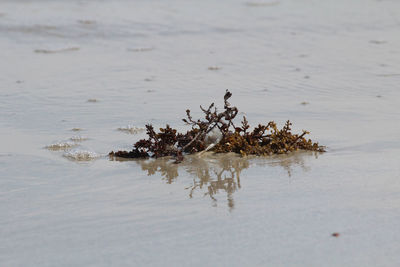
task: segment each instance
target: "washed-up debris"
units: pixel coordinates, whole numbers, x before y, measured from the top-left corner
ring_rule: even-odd
[[[147,139],[142,139],[135,143],[132,151],[113,151],[108,154],[112,157],[139,158],[174,156],[177,162],[182,162],[184,154],[190,154],[208,150],[220,153],[234,152],[243,155],[263,155],[282,154],[298,150],[306,150],[324,152],[324,147],[304,137],[310,132],[303,130],[302,134],[293,134],[291,131],[291,122],[287,121],[282,129],[279,129],[274,121],[270,121],[266,125],[260,124],[251,130],[245,115],[243,118],[240,125],[235,125],[234,120],[239,112],[237,108],[231,105],[227,100],[233,95],[227,90],[224,97],[224,110],[219,113],[213,102],[207,109],[200,107],[204,114],[204,120],[196,120],[192,118],[190,110],[186,110],[186,118],[182,120],[192,128],[185,133],[178,133],[176,129],[171,128],[168,124],[157,133],[151,124],[146,125]],[[210,141],[210,135],[217,136],[215,132],[219,133],[220,136]]]
[[[69,48],[53,49],[35,49],[34,52],[37,53],[49,54],[58,53],[66,52],[77,51],[81,48],[77,47],[67,47]]]
[[[211,66],[207,68],[209,69],[207,70],[217,71],[215,70],[220,70],[221,68],[222,67],[215,66]]]

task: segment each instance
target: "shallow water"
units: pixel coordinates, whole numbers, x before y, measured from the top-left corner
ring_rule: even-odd
[[[399,266],[400,172],[399,112],[400,96],[400,2],[387,0],[321,1],[304,0],[272,1],[90,1],[2,0],[0,4],[0,212],[0,265],[5,266],[124,266],[179,266],[184,265],[263,266]],[[106,155],[110,150],[127,149],[144,134],[142,128],[148,121],[158,127],[167,123],[179,129],[186,129],[181,120],[189,107],[195,117],[201,115],[198,106],[213,102],[222,107],[222,96],[228,87],[233,94],[231,103],[239,108],[252,124],[274,120],[281,126],[289,118],[295,131],[311,130],[310,137],[329,148],[325,154],[302,153],[264,158],[240,158],[230,155],[206,155],[189,157],[179,166],[166,159],[151,161],[111,161]]]

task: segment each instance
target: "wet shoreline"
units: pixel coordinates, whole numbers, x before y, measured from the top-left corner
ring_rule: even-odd
[[[400,37],[399,32],[400,2],[364,0],[315,2],[311,1],[167,1],[3,1],[0,6],[0,74],[0,234],[3,244],[0,250],[0,265],[71,266],[198,266],[211,265],[234,266],[397,266],[400,250],[398,225],[400,210],[399,154],[400,150],[399,101]],[[188,130],[182,121],[186,109],[192,110],[194,119],[201,116],[198,106],[214,102],[218,106],[224,106],[220,98],[227,88],[233,93],[233,102],[252,125],[274,121],[281,127],[289,119],[293,124],[293,132],[310,131],[310,139],[328,147],[328,152],[322,154],[298,153],[268,157],[240,157],[236,155],[212,154],[188,156],[182,164],[174,164],[168,159],[129,161],[113,161],[106,154],[115,149],[131,150],[134,143],[145,136],[143,129],[148,122],[159,128],[168,124],[180,131]]]

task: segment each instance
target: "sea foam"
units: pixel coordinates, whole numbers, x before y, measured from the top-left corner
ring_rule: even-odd
[[[68,141],[59,141],[61,142],[56,142],[52,144],[46,146],[45,148],[49,150],[57,151],[60,150],[64,150],[78,145],[74,142]]]
[[[63,156],[71,160],[82,161],[88,161],[96,159],[100,157],[101,155],[91,151],[77,149],[75,150],[68,151],[63,154]]]

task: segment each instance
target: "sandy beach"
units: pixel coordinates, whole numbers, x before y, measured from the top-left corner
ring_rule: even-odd
[[[388,0],[321,1],[305,0],[220,1],[62,0],[1,0],[0,8],[0,266],[400,266],[400,33],[400,2]],[[188,107],[196,118],[202,116],[199,107],[213,102],[221,108],[226,88],[234,94],[230,100],[253,125],[274,120],[281,127],[289,118],[295,132],[310,131],[309,138],[327,147],[326,153],[301,152],[269,157],[241,157],[231,154],[190,155],[179,165],[166,158],[151,160],[112,160],[107,155],[111,150],[130,149],[134,143],[145,136],[144,125],[150,123],[159,128],[168,124],[180,130],[189,128],[181,121]]]

